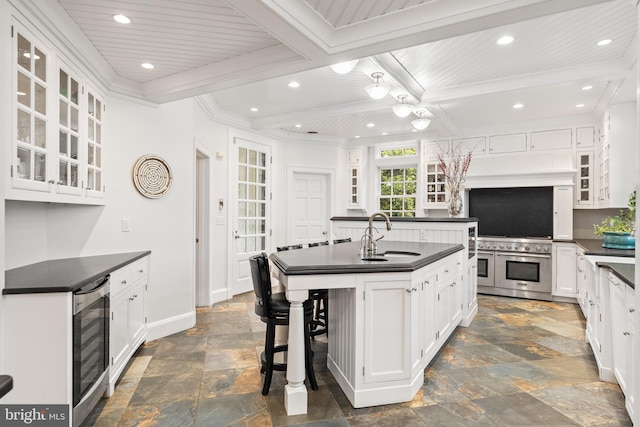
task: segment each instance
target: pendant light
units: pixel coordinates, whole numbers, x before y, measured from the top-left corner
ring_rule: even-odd
[[[431,121],[430,119],[425,119],[423,115],[427,114],[427,110],[417,110],[414,112],[418,117],[418,119],[413,120],[411,123],[415,129],[419,130],[423,130],[427,128],[429,125]]]
[[[380,72],[374,72],[371,76],[375,81],[375,83],[367,86],[366,85],[365,89],[369,96],[374,99],[381,99],[385,97],[389,92],[391,88],[390,85],[384,83],[382,80],[384,73]]]
[[[400,102],[392,107],[394,113],[399,117],[403,118],[408,116],[412,111],[412,106],[406,102],[407,95],[403,94],[396,97]]]
[[[335,72],[339,74],[347,74],[351,72],[355,67],[359,61],[358,59],[354,59],[356,60],[347,61],[335,64],[330,65],[330,68]]]

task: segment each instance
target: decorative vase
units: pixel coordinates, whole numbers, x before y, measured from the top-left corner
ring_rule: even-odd
[[[463,203],[462,197],[459,189],[455,189],[450,192],[450,197],[449,201],[448,210],[449,217],[453,218],[457,217],[462,213]]]
[[[606,248],[617,249],[635,249],[635,237],[631,236],[631,232],[624,232],[605,231],[603,234],[603,242],[602,246]]]

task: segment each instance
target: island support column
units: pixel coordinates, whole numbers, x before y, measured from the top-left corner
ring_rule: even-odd
[[[307,290],[301,291],[286,291],[287,298],[290,302],[290,315],[288,333],[288,343],[287,366],[286,378],[288,383],[285,387],[284,404],[288,415],[307,414],[307,390],[304,382],[306,374],[305,365],[304,332],[305,322],[304,315],[303,302],[308,298],[309,294]]]

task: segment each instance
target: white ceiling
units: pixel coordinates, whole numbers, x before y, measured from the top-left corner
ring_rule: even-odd
[[[353,142],[355,136],[374,141],[446,137],[554,123],[596,123],[608,102],[635,102],[636,9],[630,0],[241,0],[57,0],[102,56],[109,70],[103,72],[112,89],[158,103],[196,96],[219,116],[283,137]],[[407,93],[411,102],[424,104],[432,115],[432,124],[424,131],[411,133],[413,116],[400,119],[390,110],[400,93]],[[393,85],[392,94],[381,100],[371,100],[363,88],[372,82],[371,72],[384,71],[384,81]],[[346,75],[336,74],[326,65],[358,57],[357,69]],[[128,25],[115,24],[111,16],[119,12],[128,16],[134,21]],[[504,34],[514,35],[514,44],[499,46],[495,41]],[[595,42],[609,37],[614,42],[600,48]],[[141,62],[153,62],[154,70],[141,69]],[[293,79],[301,84],[296,90],[286,86]],[[525,107],[516,111],[511,106],[519,101]],[[589,92],[580,89],[587,84],[594,87]]]

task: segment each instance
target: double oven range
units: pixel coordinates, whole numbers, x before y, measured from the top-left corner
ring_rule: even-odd
[[[552,289],[552,239],[533,238],[480,237],[477,240],[477,252],[478,292],[480,293],[550,301]]]

